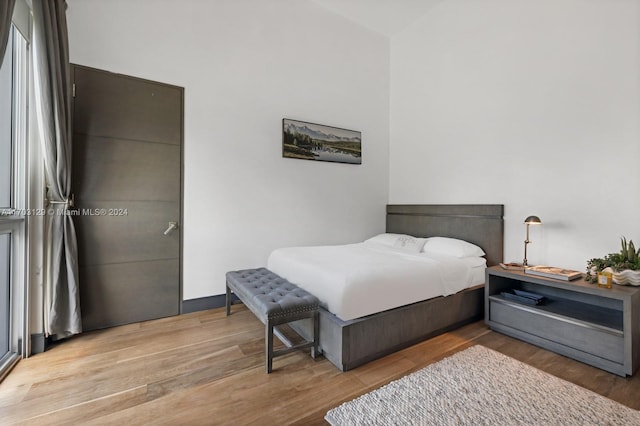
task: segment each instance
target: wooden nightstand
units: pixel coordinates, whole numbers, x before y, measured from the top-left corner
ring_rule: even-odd
[[[640,288],[614,285],[611,289],[601,288],[582,279],[566,281],[545,278],[526,274],[522,271],[505,270],[497,266],[487,269],[485,285],[485,322],[492,329],[622,376],[632,375],[640,365]],[[501,293],[514,289],[527,291],[545,296],[545,303],[538,305],[530,305],[507,299]]]

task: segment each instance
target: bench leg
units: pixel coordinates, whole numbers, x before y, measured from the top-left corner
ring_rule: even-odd
[[[229,316],[230,314],[231,298],[231,294],[230,289],[227,282],[226,287],[226,316]]]
[[[318,350],[319,352],[319,314],[317,310],[312,317],[313,327],[313,344],[311,348],[311,357],[315,359],[319,355]]]
[[[265,352],[266,370],[267,375],[272,372],[273,354],[273,323],[268,319],[265,328]]]

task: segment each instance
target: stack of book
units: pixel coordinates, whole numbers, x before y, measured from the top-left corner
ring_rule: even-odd
[[[516,289],[512,289],[511,292],[501,292],[501,294],[505,299],[510,300],[529,305],[539,305],[545,303],[545,297],[539,294]]]
[[[578,271],[561,268],[557,267],[545,266],[532,266],[524,269],[525,274],[535,275],[539,276],[567,281],[577,279],[582,277],[582,273]]]
[[[515,263],[511,262],[513,263],[499,263],[499,264],[503,269],[512,270],[523,270],[524,268],[522,263]]]

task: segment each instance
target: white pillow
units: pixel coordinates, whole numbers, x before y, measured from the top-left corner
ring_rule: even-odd
[[[441,237],[432,237],[426,239],[426,242],[423,247],[422,252],[429,253],[435,253],[444,254],[460,258],[469,257],[477,257],[484,256],[485,252],[478,246],[463,240],[453,238]]]
[[[398,248],[409,252],[416,253],[420,253],[424,245],[426,240],[423,238],[419,238],[407,235],[402,235],[404,236],[399,236],[393,246],[394,248]]]
[[[373,243],[401,249],[408,252],[419,253],[422,249],[426,239],[422,238],[419,238],[404,234],[383,233],[365,240],[365,243]]]
[[[395,243],[398,237],[404,235],[404,234],[383,233],[385,234],[380,234],[370,238],[364,241],[366,243],[373,243],[380,244],[388,246],[393,246]]]

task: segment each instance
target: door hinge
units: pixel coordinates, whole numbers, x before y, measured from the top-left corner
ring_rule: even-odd
[[[76,86],[74,82],[72,85],[72,97],[75,98],[76,94]]]

